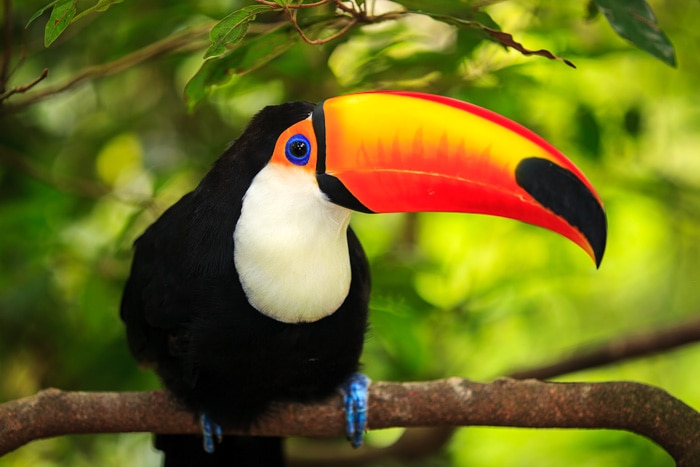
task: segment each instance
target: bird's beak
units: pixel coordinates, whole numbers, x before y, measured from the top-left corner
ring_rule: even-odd
[[[602,202],[590,183],[576,166],[546,141],[523,127],[499,115],[476,106],[448,98],[425,94],[404,92],[369,92],[327,99],[316,106],[311,117],[318,147],[316,168],[318,185],[332,202],[359,211],[380,213],[393,212],[464,212],[488,214],[516,219],[552,230],[576,242],[599,265],[605,249],[607,224]]]

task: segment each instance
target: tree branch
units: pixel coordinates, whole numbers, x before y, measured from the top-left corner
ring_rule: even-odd
[[[574,355],[551,364],[513,372],[507,376],[514,379],[538,379],[542,380],[621,362],[628,360],[657,354],[700,341],[700,317],[676,325],[667,329],[656,330],[634,336],[619,337],[591,348],[578,350]],[[332,460],[334,465],[356,466],[389,458],[408,458],[425,457],[439,451],[451,438],[455,428],[425,428],[419,433],[408,430],[391,446],[356,452],[344,452],[340,459],[336,452]],[[330,458],[312,458],[300,457],[289,464],[307,467],[326,465],[331,462]],[[423,438],[428,440],[424,443],[420,443]]]
[[[508,375],[515,379],[547,379],[583,370],[659,353],[688,344],[700,341],[700,317],[663,330],[655,330],[645,334],[615,339],[589,350],[581,350],[572,356],[549,365],[515,372]]]
[[[46,87],[29,95],[23,100],[4,107],[4,112],[14,112],[52,96],[70,89],[86,80],[113,75],[121,72],[147,60],[155,58],[193,45],[200,49],[200,44],[194,43],[195,40],[205,36],[211,28],[210,23],[178,33],[144,47],[120,58],[104,64],[87,67],[79,71],[74,75],[63,82],[53,86]]]
[[[662,390],[648,385],[629,382],[595,383],[550,383],[533,380],[518,381],[504,378],[491,383],[478,383],[458,378],[412,383],[375,383],[370,386],[369,425],[372,429],[395,427],[442,426],[500,426],[546,428],[602,428],[627,430],[651,439],[668,451],[680,467],[700,466],[700,414]],[[134,432],[177,433],[199,433],[195,415],[181,408],[166,392],[102,393],[71,392],[49,389],[32,396],[0,405],[0,456],[33,440],[67,434]],[[276,405],[246,435],[326,437],[343,435],[344,415],[340,396],[323,403],[309,404],[293,403]],[[226,431],[232,434],[242,434],[236,431]]]

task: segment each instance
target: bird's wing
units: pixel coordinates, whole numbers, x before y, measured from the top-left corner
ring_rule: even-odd
[[[121,306],[121,318],[125,322],[129,347],[131,351],[138,360],[145,363],[159,362],[166,352],[170,357],[179,357],[187,354],[187,323],[192,319],[188,299],[186,274],[177,260],[181,246],[176,242],[184,237],[179,233],[184,228],[190,195],[187,195],[172,207],[140,237],[134,243],[134,256],[130,276],[125,286]]]

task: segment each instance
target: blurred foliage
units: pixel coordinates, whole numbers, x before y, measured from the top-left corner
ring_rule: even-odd
[[[430,10],[430,14],[401,14],[373,24],[357,24],[347,33],[323,45],[307,45],[290,25],[286,13],[254,9],[233,18],[248,28],[244,40],[236,31],[220,29],[213,39],[225,37],[203,62],[211,27],[253,2],[225,0],[57,2],[39,16],[46,0],[24,0],[3,11],[3,51],[11,50],[6,90],[16,89],[0,110],[0,401],[31,395],[43,387],[83,390],[140,390],[159,386],[151,372],[139,370],[128,353],[118,311],[121,288],[128,272],[131,242],[158,214],[189,190],[256,111],[265,105],[300,99],[315,101],[350,91],[383,88],[414,89],[469,100],[521,122],[554,143],[584,169],[606,202],[610,227],[609,249],[598,272],[572,243],[541,230],[502,219],[444,214],[355,216],[353,223],[371,259],[374,281],[371,326],[363,362],[372,379],[413,380],[459,375],[486,381],[515,369],[547,363],[596,342],[679,323],[700,311],[698,288],[700,243],[700,108],[697,91],[700,3],[677,0],[651,1],[657,22],[645,22],[673,42],[675,70],[619,38],[597,9],[624,2],[462,1],[358,2],[379,16],[399,9]],[[617,432],[469,428],[460,430],[446,450],[425,465],[589,465],[604,466],[673,465],[668,455],[641,437]],[[37,442],[0,459],[0,466],[155,465],[148,435],[66,437]],[[700,409],[696,377],[700,348],[691,346],[664,355],[567,376],[566,380],[634,380],[661,386],[690,405]],[[343,26],[329,4],[324,11],[306,11],[297,18],[309,35],[326,38]],[[529,50],[546,50],[575,63],[575,70],[558,61],[522,54],[483,34],[488,29],[504,31]],[[46,68],[49,76],[27,91],[18,88],[37,80]],[[384,443],[388,434],[369,433],[369,443]],[[147,47],[175,43],[165,54]],[[59,5],[73,16],[56,18]]]

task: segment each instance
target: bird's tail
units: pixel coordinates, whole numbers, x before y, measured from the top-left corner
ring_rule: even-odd
[[[261,466],[284,466],[283,448],[283,439],[279,438],[224,436],[222,443],[217,443],[214,453],[208,453],[203,449],[202,438],[194,435],[156,435],[155,440],[155,447],[164,453],[164,467],[217,467],[221,466],[252,467]]]

